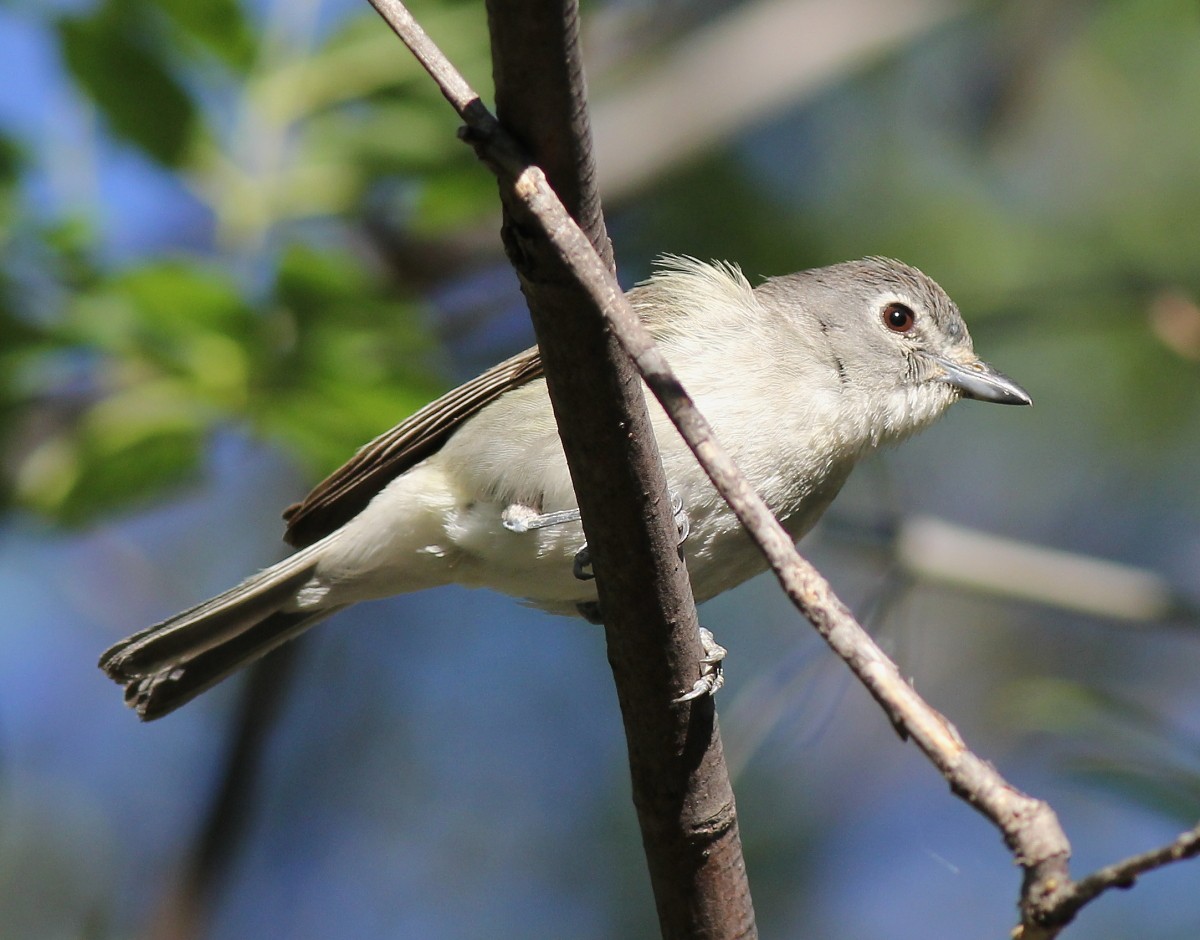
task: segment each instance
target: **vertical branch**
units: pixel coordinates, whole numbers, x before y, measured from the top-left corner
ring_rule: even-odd
[[[605,228],[597,182],[585,76],[579,39],[579,9],[573,0],[549,3],[536,0],[491,0],[487,3],[497,115],[507,131],[545,174],[565,209],[576,221],[608,268],[615,270],[612,249]]]
[[[636,372],[607,327],[601,309],[570,272],[517,191],[517,179],[500,174],[504,244],[526,294],[543,358],[549,390],[594,562],[609,653],[626,732],[634,797],[664,937],[743,937],[753,934],[753,917],[730,786],[712,702],[708,698],[689,706],[672,706],[672,699],[691,685],[697,674],[698,624],[655,439]],[[573,0],[488,0],[498,118],[532,162],[536,162],[607,268],[613,264],[597,191],[578,33],[578,6]]]

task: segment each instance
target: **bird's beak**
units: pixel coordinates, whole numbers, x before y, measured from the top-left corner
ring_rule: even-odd
[[[942,357],[934,357],[933,361],[945,373],[937,378],[958,388],[964,397],[995,403],[1014,405],[1033,405],[1030,395],[1015,382],[989,365],[977,359],[962,364]]]

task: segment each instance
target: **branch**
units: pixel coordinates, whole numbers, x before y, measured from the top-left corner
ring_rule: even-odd
[[[1070,886],[1059,907],[1069,919],[1084,906],[1106,891],[1115,888],[1126,889],[1132,887],[1139,876],[1172,863],[1200,856],[1200,824],[1192,829],[1179,835],[1174,841],[1162,847],[1126,859],[1120,862],[1101,868]]]
[[[948,782],[952,791],[994,823],[1024,873],[1020,901],[1021,924],[1013,934],[1020,940],[1048,940],[1058,935],[1082,906],[1110,887],[1126,884],[1141,872],[1200,853],[1200,831],[1193,830],[1169,846],[1103,870],[1077,883],[1069,875],[1070,846],[1051,806],[1014,788],[989,764],[970,751],[953,725],[921,698],[852,615],[827,582],[798,552],[787,534],[740,472],[669,368],[608,270],[552,192],[542,171],[529,164],[472,91],[406,14],[393,20],[394,0],[371,1],[435,79],[468,126],[465,136],[488,165],[505,180],[579,282],[602,309],[608,325],[716,487],[763,552],[787,595],[884,709],[900,736],[911,739]]]
[[[596,175],[586,84],[579,41],[578,5],[572,0],[550,3],[541,0],[488,0],[487,7],[492,53],[497,115],[502,126],[543,171],[563,206],[583,231],[608,269],[614,269],[611,245],[605,230]]]
[[[731,788],[711,699],[670,706],[698,677],[698,624],[656,443],[638,378],[613,336],[595,297],[614,303],[624,298],[614,278],[594,181],[573,1],[511,0],[490,9],[498,103],[503,107],[504,131],[398,1],[372,0],[373,5],[433,76],[467,125],[466,137],[498,176],[505,215],[502,237],[529,304],[542,355],[549,390],[595,568],[609,654],[626,732],[634,796],[663,936],[672,937],[752,938],[754,921]],[[545,160],[555,186],[589,231],[585,234],[560,203],[543,172],[525,156],[526,148]],[[570,246],[548,237],[541,220],[554,212],[556,230],[569,232]],[[580,269],[592,275],[591,290],[581,286]],[[521,135],[519,145],[508,132],[510,125]]]

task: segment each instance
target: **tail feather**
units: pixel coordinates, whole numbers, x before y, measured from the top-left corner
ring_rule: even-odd
[[[210,646],[187,655],[173,666],[126,679],[125,701],[143,721],[155,720],[177,709],[225,678],[282,645],[341,608],[336,608],[306,613],[282,611],[275,612],[217,645]]]
[[[126,686],[126,701],[145,721],[160,717],[174,710],[242,666],[265,654],[340,608],[298,611],[285,609],[311,577],[316,566],[316,552],[306,549],[263,571],[218,596],[125,639],[104,652],[98,665],[115,681]]]

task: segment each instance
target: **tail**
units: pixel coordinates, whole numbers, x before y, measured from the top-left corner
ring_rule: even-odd
[[[312,576],[317,564],[317,552],[306,549],[251,577],[225,593],[125,639],[104,652],[98,665],[110,678],[125,686],[125,699],[143,721],[151,721],[172,712],[229,675],[296,636],[341,607],[294,610],[295,595]]]

